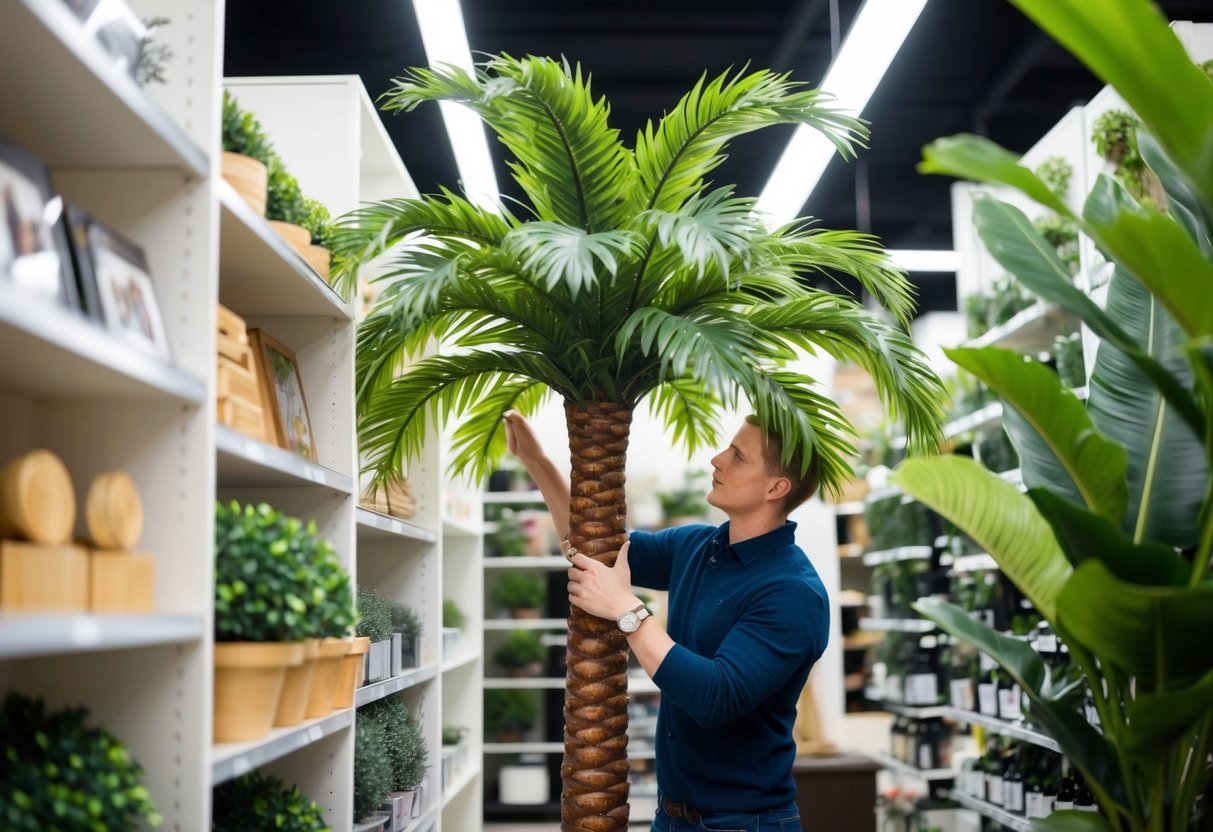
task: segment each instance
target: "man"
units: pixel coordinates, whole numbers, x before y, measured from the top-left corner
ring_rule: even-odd
[[[729,516],[723,526],[683,526],[656,532],[633,532],[612,569],[567,546],[570,603],[596,616],[618,621],[635,656],[662,693],[656,743],[659,808],[651,832],[678,832],[709,829],[742,832],[801,832],[791,768],[795,753],[793,730],[797,701],[812,666],[825,650],[829,629],[829,607],[824,586],[805,554],[794,543],[795,525],[787,515],[817,490],[816,461],[802,477],[799,461],[781,465],[779,437],[765,435],[755,419],[749,416],[726,450],[712,459],[713,477],[707,501]],[[561,536],[568,535],[569,487],[542,449],[525,419],[515,412],[506,415],[507,444],[538,484]],[[669,591],[668,631],[650,617],[631,589],[633,585]]]

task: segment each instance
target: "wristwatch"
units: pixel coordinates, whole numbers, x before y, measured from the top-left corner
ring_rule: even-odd
[[[652,615],[642,603],[635,608],[620,615],[617,621],[619,627],[622,632],[629,634],[637,631],[642,621]]]

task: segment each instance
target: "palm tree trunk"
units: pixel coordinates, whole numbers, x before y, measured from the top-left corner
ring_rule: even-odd
[[[562,832],[622,832],[628,826],[627,691],[627,642],[615,622],[597,618],[573,607],[569,614],[561,807]],[[626,538],[625,463],[632,413],[630,407],[608,402],[591,402],[580,406],[565,400],[571,459],[570,543],[582,552],[611,566]]]

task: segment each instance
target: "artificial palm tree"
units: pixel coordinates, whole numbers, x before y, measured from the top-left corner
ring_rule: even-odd
[[[633,408],[645,400],[689,450],[717,441],[716,408],[744,396],[765,429],[779,432],[786,458],[803,449],[818,456],[824,488],[835,490],[847,475],[850,426],[809,377],[790,368],[799,348],[858,362],[871,373],[887,408],[904,419],[910,449],[935,447],[943,397],[938,381],[902,330],[913,309],[913,290],[870,235],[814,229],[804,220],[769,232],[753,214],[754,202],[706,181],[732,137],[779,123],[806,123],[820,130],[845,156],[867,136],[863,123],[829,108],[826,97],[764,70],[703,79],[657,125],[649,124],[628,149],[608,123],[608,104],[595,98],[580,70],[550,59],[501,56],[468,73],[454,68],[410,70],[386,96],[388,110],[410,110],[426,100],[450,100],[474,109],[512,153],[511,171],[529,202],[511,210],[478,208],[454,193],[366,205],[346,217],[338,245],[347,262],[338,279],[351,281],[357,268],[405,239],[372,314],[361,324],[357,348],[359,430],[364,457],[376,482],[388,481],[422,448],[428,421],[439,413],[464,417],[454,436],[453,469],[479,477],[504,449],[503,414],[512,407],[530,413],[548,393],[563,397],[572,458],[571,543],[609,565],[625,539],[624,466]],[[573,609],[569,623],[562,817],[564,830],[617,830],[627,827],[626,643],[614,624]],[[893,324],[846,296],[811,288],[800,275],[815,272],[851,274],[897,321]]]

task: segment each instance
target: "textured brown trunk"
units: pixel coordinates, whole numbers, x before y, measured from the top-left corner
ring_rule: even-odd
[[[627,643],[615,622],[597,618],[572,607],[569,615],[561,808],[562,832],[620,832],[628,827],[627,688]],[[592,402],[581,406],[565,401],[571,456],[570,543],[582,552],[611,566],[626,538],[625,463],[632,413],[629,407],[607,402]]]

